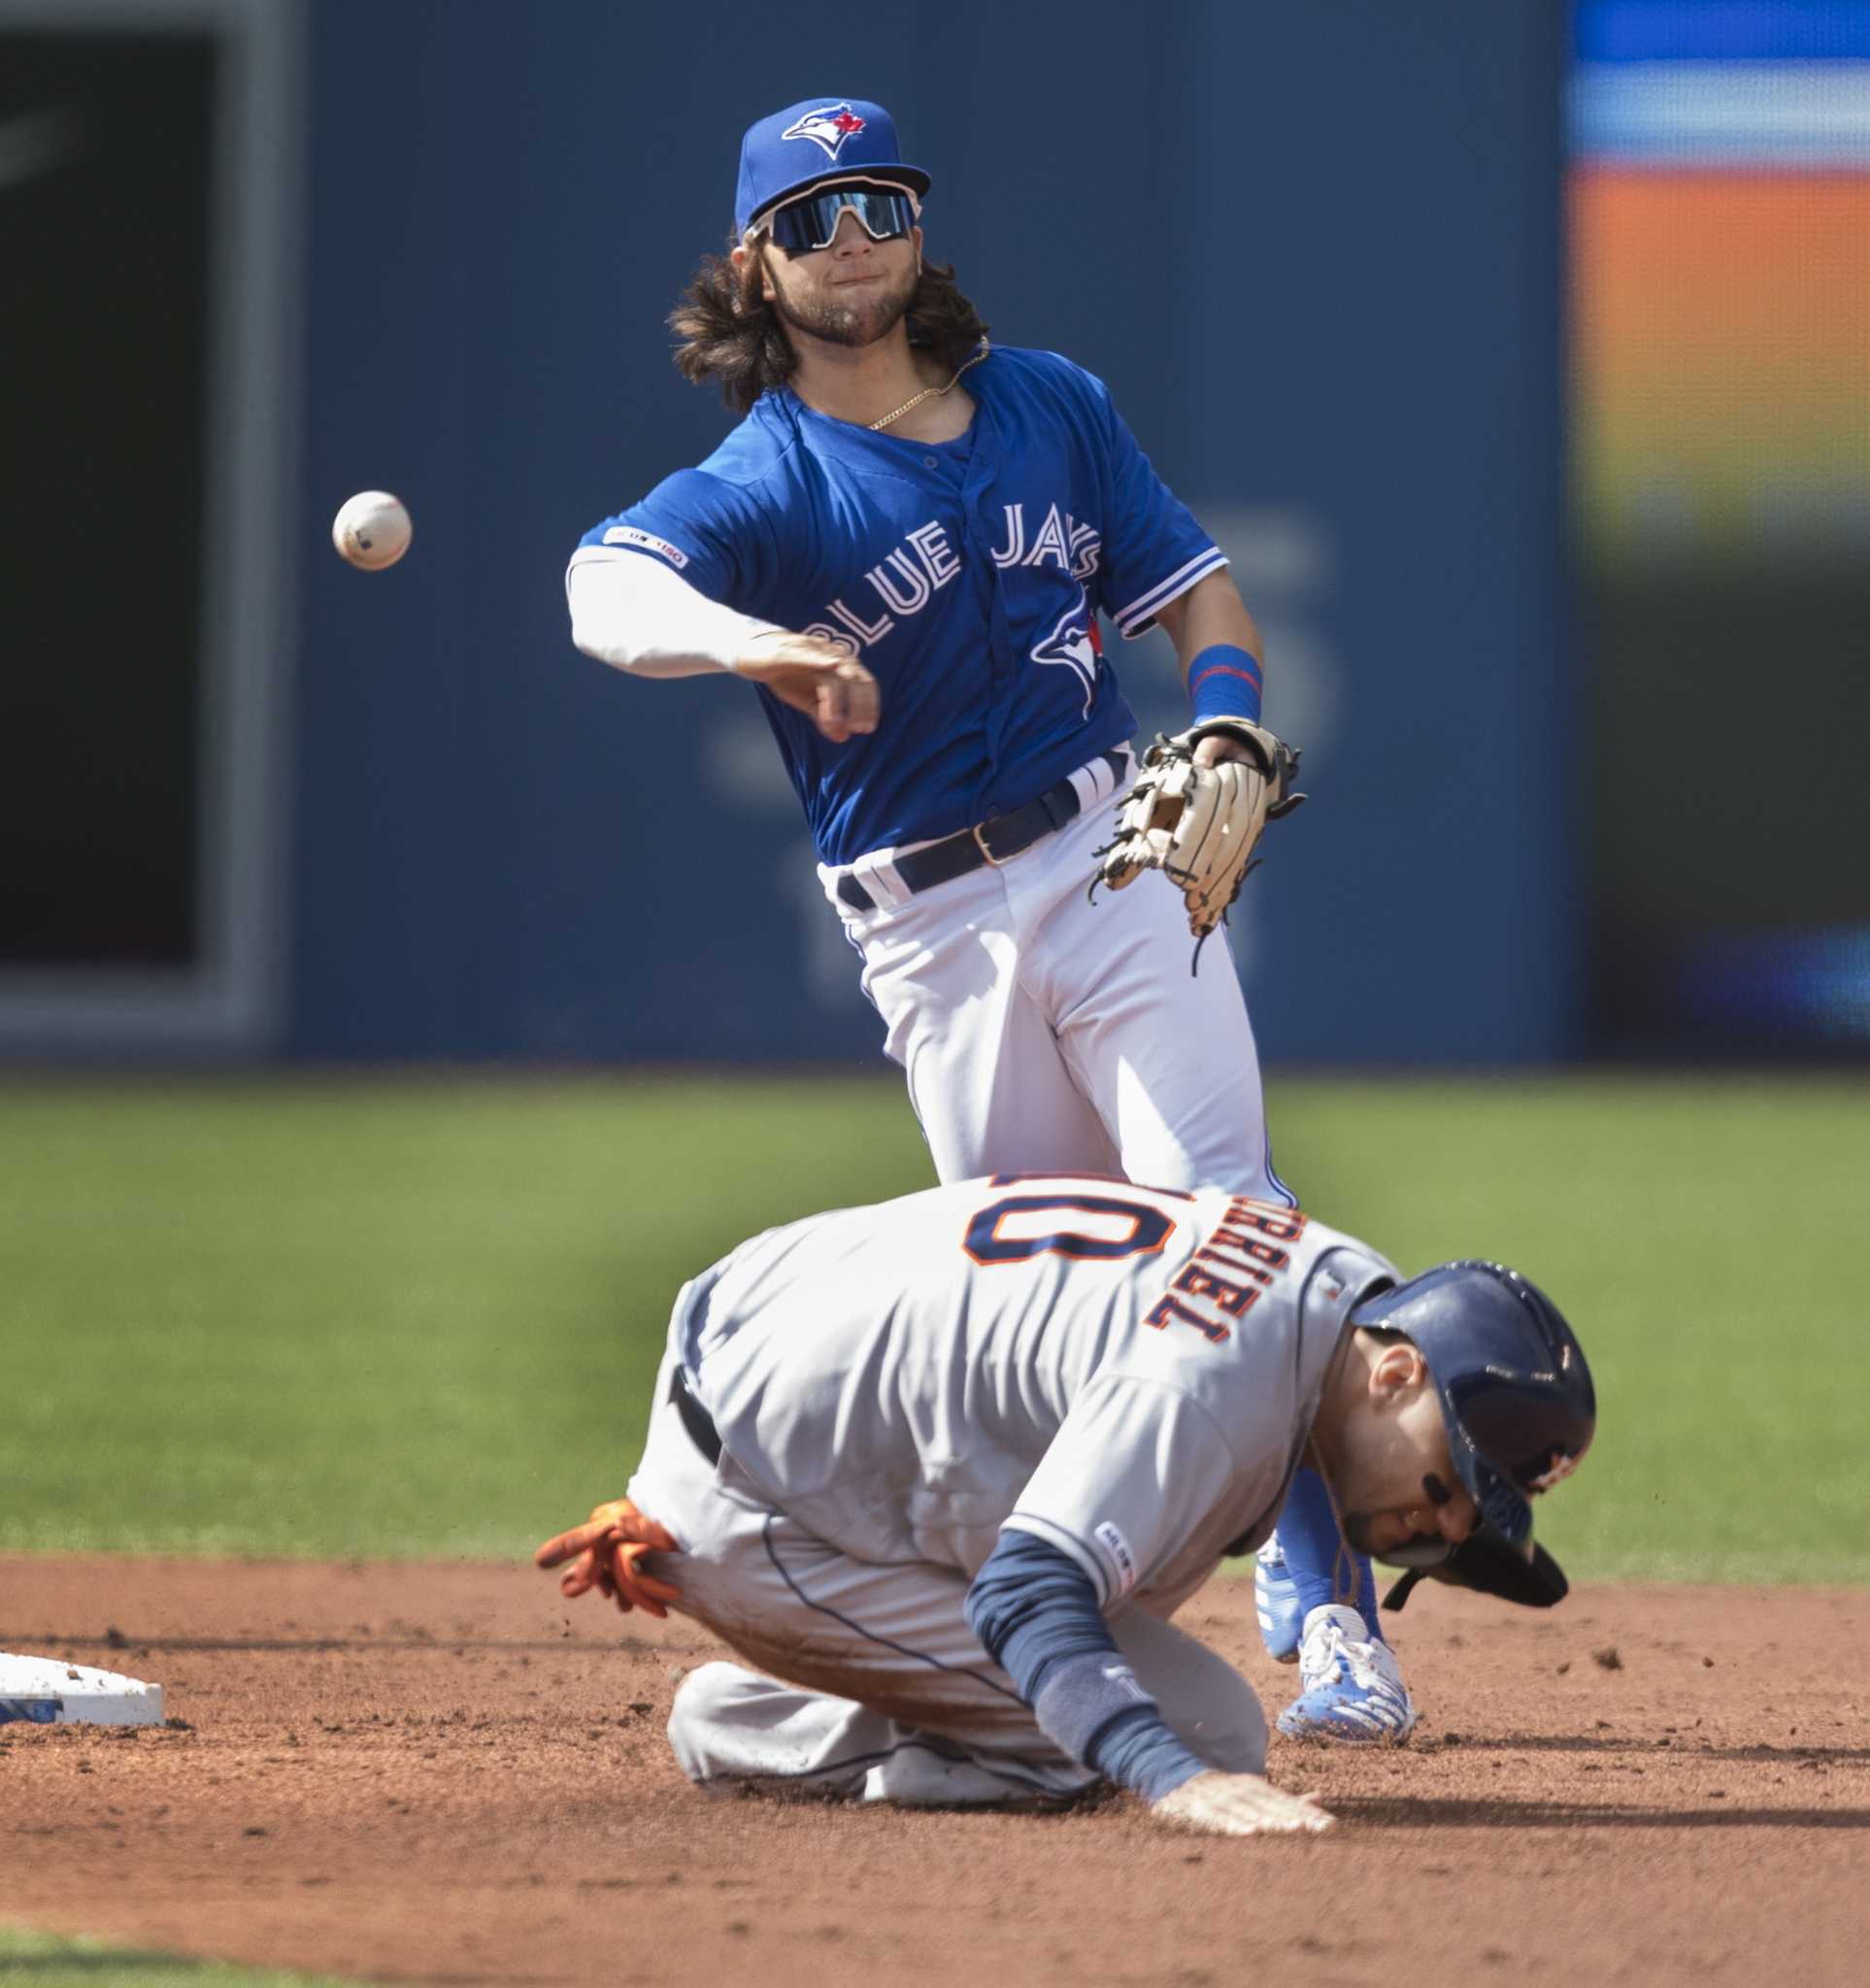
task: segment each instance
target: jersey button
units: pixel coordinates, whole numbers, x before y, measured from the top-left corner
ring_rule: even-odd
[[[934,455],[930,454],[923,457],[923,465],[926,469],[933,470],[939,468],[939,459]]]

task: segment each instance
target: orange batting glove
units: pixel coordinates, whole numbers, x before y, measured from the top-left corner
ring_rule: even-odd
[[[679,1600],[680,1589],[644,1572],[638,1563],[649,1553],[678,1554],[681,1548],[660,1522],[642,1514],[627,1496],[596,1506],[588,1521],[542,1543],[535,1551],[535,1564],[543,1570],[573,1563],[560,1577],[560,1593],[573,1600],[596,1587],[625,1614],[638,1606],[654,1618],[666,1618],[666,1604]]]

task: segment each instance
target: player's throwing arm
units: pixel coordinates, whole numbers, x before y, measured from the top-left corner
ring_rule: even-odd
[[[819,733],[834,745],[876,731],[880,717],[880,695],[875,677],[846,649],[824,639],[777,630],[752,638],[733,663],[734,673],[766,688],[779,701],[812,718]]]
[[[844,645],[817,636],[793,633],[707,599],[649,559],[576,560],[566,578],[575,643],[588,654],[636,675],[654,679],[727,673],[756,683],[781,703],[810,718],[823,739],[835,745],[877,730],[881,701],[875,677]]]

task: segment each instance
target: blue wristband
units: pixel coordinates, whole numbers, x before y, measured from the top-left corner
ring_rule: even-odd
[[[1221,716],[1243,717],[1257,722],[1262,709],[1262,675],[1260,663],[1247,650],[1234,645],[1214,644],[1199,651],[1188,665],[1187,679],[1196,723]]]

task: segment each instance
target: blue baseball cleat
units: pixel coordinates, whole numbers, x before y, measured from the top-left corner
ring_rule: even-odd
[[[1254,1572],[1254,1596],[1258,1624],[1266,1650],[1273,1660],[1286,1665],[1298,1661],[1304,1615],[1297,1590],[1276,1533],[1257,1550]]]
[[[1392,1651],[1374,1636],[1357,1610],[1335,1604],[1313,1609],[1305,1619],[1299,1649],[1302,1695],[1278,1717],[1278,1729],[1290,1738],[1356,1743],[1394,1743],[1405,1740],[1418,1718]]]

